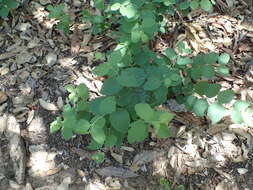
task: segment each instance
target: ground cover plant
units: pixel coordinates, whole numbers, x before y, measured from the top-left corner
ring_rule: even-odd
[[[102,15],[93,15],[87,10],[83,10],[83,22],[92,22],[94,35],[113,30],[111,35],[117,42],[116,48],[106,53],[106,62],[99,65],[92,72],[99,77],[104,77],[103,85],[101,91],[102,96],[89,100],[89,90],[83,83],[77,86],[68,85],[66,88],[69,93],[69,103],[64,106],[62,117],[58,117],[50,126],[51,134],[61,129],[61,134],[65,140],[71,139],[74,134],[91,135],[91,142],[87,148],[94,150],[104,147],[120,146],[126,138],[129,143],[140,143],[149,137],[149,132],[155,133],[158,138],[166,138],[171,135],[169,124],[175,115],[171,112],[159,110],[158,106],[165,103],[168,98],[175,98],[179,104],[183,104],[198,117],[208,117],[213,125],[217,123],[230,111],[224,106],[235,98],[235,93],[229,89],[224,90],[220,84],[213,82],[216,76],[229,76],[229,64],[230,58],[229,54],[212,52],[205,54],[201,53],[195,56],[191,56],[191,49],[185,47],[182,41],[178,43],[178,52],[169,47],[162,52],[154,52],[150,47],[150,42],[159,33],[166,33],[166,24],[168,20],[168,15],[172,15],[179,11],[185,16],[192,9],[201,8],[206,11],[212,11],[212,3],[208,0],[182,2],[167,0],[140,1],[122,0],[112,1],[108,4],[101,0],[95,0],[95,7],[100,11]],[[235,123],[244,123],[249,124],[253,111],[249,104],[244,101],[235,101],[230,116]],[[49,17],[61,20],[58,27],[68,33],[69,21],[63,12],[63,6],[54,7],[50,6],[48,8],[51,12]]]
[[[18,2],[14,0],[0,0],[0,17],[4,19],[8,17],[6,16],[8,16],[11,9],[13,9],[17,8],[18,4]]]

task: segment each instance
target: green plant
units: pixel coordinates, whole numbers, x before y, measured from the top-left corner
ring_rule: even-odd
[[[18,7],[18,2],[14,0],[0,0],[0,17],[2,17],[4,19],[8,16],[11,9],[14,9]]]
[[[171,190],[172,188],[171,189],[171,184],[167,179],[163,178],[161,178],[159,182],[160,182],[160,184],[163,188],[167,190]],[[175,190],[184,190],[185,189],[183,185],[180,185],[176,187]]]
[[[52,5],[48,5],[47,9],[51,12],[49,13],[48,17],[50,18],[53,18],[59,20],[59,23],[57,25],[57,29],[62,30],[63,30],[65,34],[68,34],[69,33],[70,19],[69,15],[64,12],[65,5],[64,4],[60,4],[54,7]]]
[[[98,164],[105,162],[104,161],[105,154],[102,152],[98,152],[92,156],[92,159]]]
[[[63,107],[63,117],[59,117],[51,125],[50,130],[52,133],[61,129],[62,136],[67,140],[71,138],[73,134],[90,135],[91,139],[90,145],[86,148],[93,149],[99,149],[103,147],[111,147],[117,145],[121,145],[125,138],[130,143],[135,143],[143,141],[149,136],[149,132],[153,132],[160,138],[165,138],[170,136],[169,122],[174,118],[172,113],[159,110],[156,107],[166,102],[167,98],[175,98],[179,103],[184,104],[188,110],[194,112],[196,116],[200,117],[207,116],[214,124],[220,121],[228,110],[223,105],[228,103],[236,96],[232,90],[222,90],[222,85],[211,82],[217,75],[222,76],[229,76],[229,71],[228,64],[230,59],[229,55],[225,53],[219,54],[213,52],[206,54],[199,54],[194,57],[190,57],[191,50],[185,47],[183,41],[177,43],[178,55],[174,49],[169,48],[165,49],[161,54],[154,53],[149,47],[149,42],[159,32],[163,32],[164,22],[170,13],[169,8],[175,9],[178,1],[166,0],[141,1],[121,0],[116,0],[106,5],[100,0],[96,0],[95,3],[98,9],[102,12],[99,18],[108,19],[106,25],[112,26],[112,18],[117,18],[118,29],[112,34],[117,39],[118,45],[111,51],[106,54],[106,62],[97,66],[92,72],[98,76],[105,78],[101,91],[102,96],[89,101],[89,96],[88,89],[85,85],[81,84],[76,87],[69,85],[66,88],[69,93],[69,103]],[[235,103],[231,118],[236,122],[251,122],[244,117],[250,117],[253,111],[244,103]],[[97,22],[92,21],[95,33],[103,32],[108,27],[104,27],[105,20]],[[101,59],[101,54],[96,52],[96,59]],[[246,113],[245,115],[239,114],[242,110]]]

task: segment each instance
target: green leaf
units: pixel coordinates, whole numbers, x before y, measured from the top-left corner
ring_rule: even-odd
[[[206,65],[202,67],[202,76],[207,77],[205,78],[209,79],[213,78],[215,74],[214,67],[210,65]]]
[[[70,85],[66,85],[65,88],[69,93],[75,92],[75,87],[73,85],[69,84]]]
[[[206,111],[208,107],[208,102],[204,99],[200,99],[196,100],[196,101],[193,106],[193,111],[197,116],[202,117],[204,116]]]
[[[170,48],[167,48],[164,52],[167,57],[171,60],[175,60],[177,57],[177,55],[174,49]]]
[[[190,2],[190,6],[192,10],[195,10],[199,8],[199,0],[194,0]]]
[[[120,3],[114,3],[111,7],[112,12],[113,11],[116,11],[120,9],[121,5]]]
[[[17,8],[18,4],[18,2],[14,0],[9,0],[6,2],[6,6],[10,9],[11,9],[14,8],[12,9]]]
[[[105,145],[104,143],[105,147],[112,147],[117,144],[118,139],[117,137],[119,136],[114,130],[110,128],[107,132],[106,135]]]
[[[65,127],[62,127],[61,132],[61,134],[65,141],[66,140],[70,140],[72,138],[73,134],[72,128],[67,127],[63,126]]]
[[[50,133],[54,133],[58,131],[62,126],[62,122],[60,117],[56,117],[58,118],[50,124]]]
[[[125,5],[121,5],[120,9],[120,13],[123,14],[121,15],[127,17],[129,19],[134,18],[136,16],[137,12],[137,10],[136,5],[129,2],[130,3],[125,3]]]
[[[222,104],[228,103],[233,99],[235,95],[234,91],[230,90],[223,90],[225,91],[221,91],[218,95],[218,101]]]
[[[142,32],[139,28],[137,28],[131,31],[131,39],[133,43],[137,43],[141,40]]]
[[[91,150],[98,150],[102,148],[103,144],[101,144],[97,143],[94,139],[91,139],[91,141],[87,147],[86,148],[86,149]]]
[[[5,7],[2,7],[0,10],[0,17],[5,18],[7,17],[9,13],[9,9]]]
[[[161,138],[166,138],[170,136],[171,136],[171,132],[169,127],[165,124],[163,124],[156,122],[154,125],[155,132],[158,137]]]
[[[103,10],[105,5],[104,4],[104,0],[94,0],[95,6],[97,9],[102,10]]]
[[[188,1],[184,1],[180,3],[179,6],[180,11],[181,10],[185,10],[189,8],[190,7],[190,3]]]
[[[211,53],[204,55],[203,59],[204,57],[204,62],[207,64],[212,64],[216,63],[216,62],[218,59],[218,54],[214,52],[211,52]]]
[[[218,60],[219,64],[224,64],[224,65],[228,63],[230,59],[230,55],[226,53],[222,53],[219,57]]]
[[[208,86],[210,84],[206,81],[202,81],[198,82],[198,83],[194,85],[195,91],[197,93],[202,96],[203,95],[205,94],[205,90]]]
[[[106,122],[104,118],[102,117],[97,117],[93,118],[91,122],[92,124],[91,131],[91,135],[94,140],[99,144],[103,144],[105,140],[106,137],[104,129],[105,122]]]
[[[122,86],[131,87],[137,87],[143,84],[146,78],[146,74],[143,69],[137,68],[127,68],[126,70],[125,68],[117,78],[117,80]]]
[[[201,0],[200,2],[200,6],[203,10],[208,11],[208,12],[213,10],[213,7],[210,1],[208,0]]]
[[[95,69],[93,71],[94,74],[98,76],[104,76],[108,74],[112,67],[112,65],[108,62],[101,64],[95,67]]]
[[[208,84],[204,90],[204,94],[209,98],[215,97],[219,92],[221,88],[221,85],[219,84]]]
[[[128,142],[132,144],[132,143],[141,142],[145,140],[148,136],[148,127],[146,123],[140,120],[136,121],[130,124],[130,128],[128,132],[128,137],[127,135]]]
[[[118,131],[122,133],[126,133],[128,130],[130,122],[130,118],[129,113],[125,110],[119,110],[115,112],[113,112],[110,116],[110,121],[113,128]]]
[[[160,87],[161,83],[162,83],[160,79],[155,77],[148,77],[148,78],[143,87],[145,89],[143,90],[150,91],[154,90]]]
[[[229,76],[229,68],[226,66],[222,65],[216,68],[218,73],[222,76]]]
[[[74,128],[74,132],[78,134],[83,134],[81,135],[87,134],[88,131],[90,127],[90,124],[87,120],[83,119],[79,119]]]
[[[100,164],[104,162],[105,154],[102,152],[97,152],[96,154],[92,155],[91,159],[92,157],[92,161],[93,160],[98,164]]]
[[[245,101],[239,100],[240,101],[236,101],[233,106],[231,114],[231,118],[233,122],[238,124],[243,123],[243,118],[241,113],[245,111],[250,105],[249,103]]]
[[[110,96],[108,97],[100,97],[93,99],[90,103],[90,110],[93,114],[98,115],[103,115],[113,113],[116,109],[116,104],[115,97]]]
[[[187,57],[178,57],[177,60],[177,64],[179,65],[183,65],[192,64],[193,62],[193,60],[191,58]]]
[[[208,107],[207,115],[211,120],[213,125],[214,124],[215,124],[219,122],[225,114],[226,113],[226,109],[220,104],[218,103],[214,103]]]
[[[76,106],[76,111],[79,112],[84,111],[88,111],[89,107],[89,103],[85,101],[80,101],[82,102],[78,102]]]
[[[78,96],[84,100],[87,100],[89,97],[89,91],[86,85],[84,84],[80,84],[77,86],[77,90]]]
[[[141,104],[136,104],[135,107],[136,114],[142,119],[146,121],[150,121],[154,120],[155,112],[150,106],[149,104],[143,103],[139,103]]]
[[[104,81],[101,91],[102,94],[107,95],[113,95],[118,93],[123,87],[120,85],[116,79],[117,78],[112,77],[114,78],[109,78]]]
[[[95,52],[95,55],[94,53],[95,60],[101,60],[103,58],[103,54],[100,52]]]
[[[173,119],[174,115],[168,112],[162,111],[158,110],[160,111],[156,111],[155,114],[155,118],[158,123],[167,124]]]

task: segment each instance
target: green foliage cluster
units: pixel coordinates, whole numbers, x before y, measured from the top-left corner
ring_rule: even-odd
[[[18,2],[14,0],[0,0],[0,17],[4,19],[8,17],[6,16],[8,16],[11,9],[14,9],[18,7]]]
[[[48,5],[47,9],[48,9],[50,13],[49,13],[48,17],[51,18],[53,18],[59,20],[59,23],[57,25],[57,29],[64,31],[65,34],[67,34],[69,33],[70,21],[70,16],[64,12],[65,5],[64,4],[60,4],[54,7],[52,5]]]
[[[172,189],[170,181],[169,181],[166,179],[165,178],[161,178],[160,181],[159,180],[161,186],[166,190],[171,190]],[[186,188],[182,185],[178,185],[180,186],[176,186],[178,187],[174,189],[176,190],[183,190]]]
[[[152,0],[148,1],[142,0],[115,0],[106,5],[103,0],[95,0],[96,8],[101,11],[101,15],[93,16],[84,10],[84,20],[93,23],[93,34],[102,32],[117,22],[119,27],[112,33],[119,44],[106,55],[106,62],[97,66],[92,72],[96,75],[105,78],[101,91],[102,96],[91,100],[89,98],[88,88],[82,83],[76,87],[69,85],[66,88],[69,93],[69,103],[64,106],[63,117],[59,117],[51,124],[50,131],[53,133],[61,129],[62,136],[68,141],[74,134],[91,135],[91,142],[87,148],[95,150],[104,146],[109,147],[122,144],[125,139],[130,143],[135,143],[143,141],[148,137],[150,130],[160,138],[165,138],[170,136],[169,122],[173,119],[173,113],[158,110],[157,106],[165,103],[168,97],[176,99],[179,103],[184,104],[188,110],[194,112],[198,117],[208,116],[214,125],[226,115],[227,109],[223,106],[232,100],[236,94],[231,90],[223,90],[221,85],[212,83],[216,76],[229,76],[229,70],[228,65],[230,58],[226,53],[218,54],[214,52],[199,55],[190,58],[191,50],[186,48],[183,42],[177,44],[178,53],[173,49],[167,48],[160,55],[149,48],[149,42],[158,32],[165,32],[165,19],[176,10],[183,11],[200,7],[210,12],[212,5],[208,0],[180,2],[176,0]],[[231,116],[233,121],[239,123],[251,121],[246,119],[253,113],[246,102],[239,101],[235,103]],[[63,7],[53,9],[49,6],[51,17],[61,19]],[[102,59],[102,54],[97,52],[96,59]],[[214,103],[210,104],[210,98]],[[101,154],[97,159],[102,158]]]

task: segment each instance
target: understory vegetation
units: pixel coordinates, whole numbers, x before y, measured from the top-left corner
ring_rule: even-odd
[[[228,112],[234,123],[249,123],[253,111],[249,103],[242,101],[235,101],[232,110],[227,110],[225,106],[235,98],[235,93],[229,89],[224,90],[220,84],[214,82],[216,76],[224,77],[229,75],[229,64],[230,58],[229,54],[212,52],[205,54],[201,53],[192,57],[192,50],[186,47],[183,41],[178,41],[176,49],[168,48],[161,52],[153,51],[149,43],[160,33],[166,34],[168,18],[178,12],[183,15],[187,15],[191,10],[200,9],[207,11],[212,11],[214,2],[207,0],[195,1],[156,0],[144,1],[118,0],[112,1],[108,4],[101,0],[95,0],[95,8],[100,11],[101,15],[93,15],[87,10],[83,10],[83,22],[91,22],[93,34],[97,35],[109,32],[117,44],[114,49],[106,53],[106,62],[100,64],[92,71],[96,76],[104,78],[103,85],[101,91],[102,96],[89,100],[89,90],[83,83],[76,87],[71,85],[66,86],[68,93],[69,103],[64,106],[63,114],[52,123],[50,128],[51,134],[61,129],[61,134],[65,140],[69,140],[75,134],[85,135],[90,134],[91,140],[88,149],[96,150],[105,147],[121,146],[125,139],[130,143],[142,142],[149,136],[149,132],[155,133],[158,138],[166,138],[171,136],[169,124],[173,118],[174,114],[168,111],[163,111],[157,107],[167,102],[167,98],[174,98],[180,104],[184,104],[188,110],[192,112],[198,117],[206,117],[210,119],[212,124],[218,123]],[[63,30],[67,35],[69,33],[70,19],[64,12],[64,4],[53,7],[51,5],[47,7],[50,12],[49,17],[60,20],[56,28]],[[96,53],[97,60],[101,57],[101,52]]]

